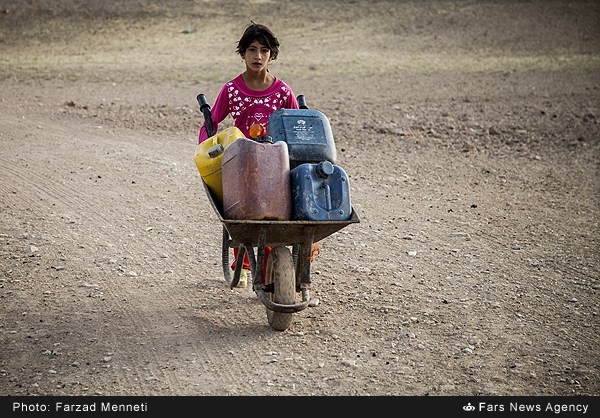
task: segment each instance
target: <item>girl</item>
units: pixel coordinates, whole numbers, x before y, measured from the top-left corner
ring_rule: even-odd
[[[218,132],[218,125],[230,114],[235,124],[248,139],[266,135],[269,116],[275,111],[281,108],[298,109],[299,105],[291,88],[282,80],[269,73],[269,63],[277,58],[280,44],[278,40],[271,30],[265,26],[252,21],[238,41],[236,51],[241,57],[245,63],[245,71],[233,79],[224,84],[217,97],[211,111],[214,132]],[[247,287],[247,272],[251,268],[246,254],[243,265],[238,287]],[[199,144],[208,138],[205,122],[199,131]],[[263,278],[266,272],[266,264],[271,248],[266,246],[263,271]],[[231,268],[235,268],[238,251],[235,247],[234,256]]]

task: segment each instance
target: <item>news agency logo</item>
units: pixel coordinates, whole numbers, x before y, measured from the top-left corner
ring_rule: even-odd
[[[469,412],[474,411],[475,409],[475,407],[469,402],[467,405],[463,406],[463,410]]]

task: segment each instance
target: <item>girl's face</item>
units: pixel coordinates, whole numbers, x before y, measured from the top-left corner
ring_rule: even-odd
[[[271,52],[269,48],[262,44],[257,41],[253,41],[248,47],[243,54],[243,58],[245,62],[246,66],[248,70],[258,72],[267,70],[268,64],[271,58]]]

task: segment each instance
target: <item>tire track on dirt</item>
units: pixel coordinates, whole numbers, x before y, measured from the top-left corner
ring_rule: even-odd
[[[23,165],[2,154],[0,161],[8,176],[2,176],[2,194],[7,196],[6,203],[18,211],[44,214],[48,222],[65,231],[64,224],[56,217],[61,216],[72,222],[65,237],[73,237],[59,245],[59,250],[70,253],[70,258],[80,253],[82,260],[91,256],[96,260],[91,264],[87,262],[88,279],[93,283],[102,283],[101,288],[106,294],[105,298],[113,304],[109,311],[120,312],[119,327],[111,332],[112,337],[103,337],[113,341],[115,346],[122,344],[121,337],[126,328],[152,330],[154,322],[160,318],[149,318],[136,307],[149,303],[132,304],[124,301],[123,295],[142,295],[147,298],[150,294],[139,291],[140,283],[151,283],[155,290],[151,297],[156,298],[155,304],[169,306],[173,303],[170,290],[172,285],[151,275],[145,279],[128,274],[129,269],[139,272],[139,267],[146,265],[152,270],[157,260],[168,259],[165,269],[175,271],[177,267],[189,262],[188,256],[181,254],[181,245],[175,241],[141,233],[142,226],[117,205],[107,205],[106,195],[113,197],[109,192],[97,195],[90,193],[82,194],[86,189],[86,184],[78,178],[72,179],[73,184],[66,184],[52,178],[36,174],[37,161],[30,161]],[[87,237],[98,243],[116,242],[119,258],[128,265],[121,270],[114,270],[119,265],[100,253],[105,247],[86,244],[86,248],[96,248],[93,255],[74,247],[76,242]],[[150,367],[151,380],[156,379],[171,387],[177,387],[177,379],[160,368],[161,356],[150,351],[151,359],[149,363],[159,366]],[[135,372],[129,375],[129,381],[120,383],[127,388],[136,387],[135,382],[149,376],[144,372]],[[149,201],[136,208],[145,214],[152,211],[154,202],[140,195],[132,204]],[[177,312],[169,312],[166,319],[170,322],[180,322],[185,319]],[[49,158],[61,173],[69,163],[56,158]],[[7,198],[16,191],[17,199]],[[95,225],[102,225],[106,228],[97,229]],[[101,142],[103,138],[90,138]],[[20,154],[22,150],[17,148],[16,153]],[[144,165],[155,163],[144,161]],[[53,169],[46,164],[47,171]],[[121,186],[107,186],[117,189]],[[26,152],[34,160],[35,156]],[[50,134],[52,128],[45,131]]]
[[[60,214],[76,223],[75,229],[69,227],[68,232],[75,242],[88,237],[95,237],[97,242],[112,242],[122,234],[113,232],[123,228],[126,233],[133,229],[116,216],[114,211],[104,212],[100,200],[89,196],[82,198],[79,189],[66,186],[48,178],[30,172],[24,173],[19,166],[14,165],[4,157],[2,163],[8,176],[2,178],[8,180],[6,190],[28,190],[27,194],[17,193],[20,197],[19,202],[12,201],[17,210],[29,210],[35,213],[46,213],[49,222],[61,222],[57,219],[51,220],[53,214]],[[120,273],[114,269],[117,265],[101,259],[88,266],[89,280],[93,283],[102,283],[100,289],[105,292],[112,305],[108,310],[120,312],[125,322],[136,329],[146,330],[153,327],[140,311],[130,308],[137,306],[123,303],[123,294],[134,293],[120,280],[111,278]],[[103,344],[114,347],[121,346],[124,324],[104,331]],[[135,382],[149,377],[134,372],[127,375],[128,379],[120,383],[127,387],[136,387]],[[138,251],[134,248],[122,248],[122,258],[136,258]],[[166,380],[159,367],[150,370],[150,378]],[[62,249],[73,257],[77,249],[69,248],[69,244],[65,242]],[[108,225],[110,230],[98,231],[92,225]],[[160,357],[155,357],[151,364],[160,364]],[[52,212],[48,215],[49,204],[45,202],[51,202]],[[145,239],[145,245],[150,249],[149,241]],[[86,258],[91,254],[82,254],[81,257]],[[85,214],[85,219],[81,218],[78,214]],[[63,224],[57,227],[65,230]],[[107,330],[110,336],[104,334]],[[112,345],[106,342],[112,340]],[[115,351],[128,351],[122,349]]]

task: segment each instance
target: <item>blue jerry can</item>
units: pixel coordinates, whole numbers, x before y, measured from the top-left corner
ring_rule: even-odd
[[[302,163],[290,171],[290,180],[292,192],[292,220],[350,220],[352,210],[350,196],[350,189],[349,180],[344,170],[328,161],[322,161],[318,163]]]
[[[272,138],[273,143],[283,141],[287,143],[290,161],[290,170],[303,163],[318,163],[325,160],[336,164],[336,150],[330,123],[326,116],[320,111],[312,109],[279,109],[270,116],[266,135]]]

